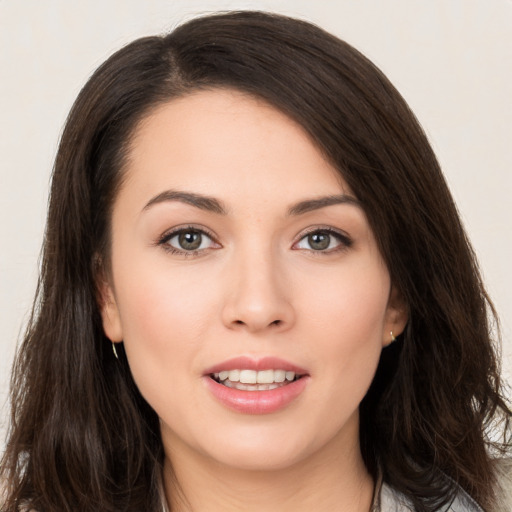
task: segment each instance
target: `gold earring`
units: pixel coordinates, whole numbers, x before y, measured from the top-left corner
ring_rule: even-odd
[[[116,349],[115,344],[116,343],[112,342],[112,348],[115,358],[119,360],[119,359]]]
[[[390,331],[391,340],[391,344],[392,343],[396,341],[396,337],[394,336],[392,331]]]

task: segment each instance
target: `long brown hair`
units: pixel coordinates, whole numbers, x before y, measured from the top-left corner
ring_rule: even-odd
[[[394,284],[408,304],[409,322],[398,342],[384,350],[373,384],[361,405],[360,439],[364,461],[375,478],[380,472],[387,483],[408,496],[418,511],[432,511],[448,501],[460,485],[485,508],[492,507],[494,476],[490,448],[506,449],[506,442],[492,444],[487,433],[492,422],[505,435],[511,413],[502,394],[496,348],[490,337],[496,316],[485,291],[472,250],[435,157],[422,130],[402,97],[373,64],[348,44],[308,23],[277,15],[245,11],[202,17],[182,25],[167,36],[141,38],[112,55],[93,75],[79,95],[69,115],[55,163],[39,285],[33,312],[15,364],[12,380],[12,423],[0,475],[7,483],[6,512],[14,512],[23,504],[40,511],[144,511],[161,509],[159,478],[163,456],[157,415],[138,393],[122,350],[117,361],[104,334],[98,309],[95,281],[101,266],[108,268],[112,203],[123,178],[123,167],[136,125],[157,105],[199,89],[233,88],[259,97],[296,120],[336,168],[363,205]]]

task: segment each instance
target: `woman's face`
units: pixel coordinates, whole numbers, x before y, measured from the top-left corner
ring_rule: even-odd
[[[102,313],[105,332],[112,341],[123,340],[131,371],[141,393],[158,414],[166,453],[170,458],[197,457],[239,468],[256,469],[280,468],[332,453],[331,448],[358,451],[358,407],[373,378],[382,348],[404,328],[405,316],[367,220],[354,195],[297,123],[263,102],[235,91],[197,92],[159,107],[139,125],[131,148],[125,178],[113,208],[111,277],[103,287]]]

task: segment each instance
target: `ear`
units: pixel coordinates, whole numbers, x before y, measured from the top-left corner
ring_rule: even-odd
[[[404,330],[408,320],[408,307],[401,293],[392,285],[390,292],[386,313],[382,337],[383,348],[392,343],[397,336],[401,334]]]
[[[115,295],[111,281],[106,275],[102,265],[97,263],[96,265],[96,278],[97,300],[101,315],[103,328],[105,335],[113,342],[121,342],[123,339],[123,334],[121,321],[119,311],[115,297]]]

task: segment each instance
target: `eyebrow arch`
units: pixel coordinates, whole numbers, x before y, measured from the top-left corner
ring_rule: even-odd
[[[297,203],[289,208],[288,213],[289,216],[295,216],[300,215],[332,205],[345,204],[353,205],[361,208],[361,204],[358,200],[351,196],[343,194],[338,195],[331,195],[303,201]]]
[[[176,201],[191,205],[200,209],[222,215],[227,215],[227,211],[222,202],[217,199],[212,197],[190,192],[171,190],[167,190],[154,197],[144,206],[143,211],[148,209],[157,204],[169,201]],[[288,210],[287,216],[298,216],[316,210],[333,205],[342,204],[348,204],[361,207],[359,201],[353,197],[346,194],[332,195],[301,201],[291,206]]]
[[[157,204],[169,201],[177,201],[191,205],[200,209],[222,215],[226,215],[227,211],[222,202],[212,197],[194,193],[174,190],[167,190],[154,197],[144,206],[143,211],[144,211]]]

